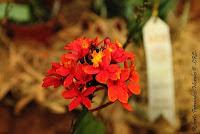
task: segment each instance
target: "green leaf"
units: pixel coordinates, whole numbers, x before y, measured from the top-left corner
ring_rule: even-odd
[[[159,15],[162,19],[166,19],[167,16],[170,11],[174,11],[175,8],[177,4],[177,1],[175,0],[161,0],[160,2],[159,11]]]
[[[41,21],[45,21],[49,20],[51,13],[51,11],[46,8],[45,5],[44,0],[30,0],[30,5],[32,14],[34,18],[34,20]]]
[[[88,112],[86,114],[85,111],[82,115],[82,117],[77,120],[77,125],[76,123],[74,134],[105,134],[105,128],[103,124],[103,123],[98,120],[96,120],[92,114]]]
[[[13,20],[17,22],[26,22],[30,20],[31,19],[31,15],[29,6],[24,4],[22,4],[10,3],[8,6],[8,13],[6,17],[8,17],[8,19]],[[6,9],[7,3],[1,3],[0,6],[0,19],[3,19],[4,18],[6,13]]]

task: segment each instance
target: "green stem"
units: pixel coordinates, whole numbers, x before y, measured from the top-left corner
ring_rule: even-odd
[[[81,114],[77,117],[79,118],[76,118],[76,119],[72,121],[72,129],[71,134],[75,134],[74,133],[76,129],[79,125],[80,122],[84,116],[88,113],[88,109],[84,106],[83,106]],[[74,124],[74,122],[75,122],[75,123]]]

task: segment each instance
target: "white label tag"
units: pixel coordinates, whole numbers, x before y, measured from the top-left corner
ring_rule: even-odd
[[[148,89],[149,113],[149,117],[150,121],[154,121],[156,119],[161,115],[172,124],[176,123],[175,122],[175,112],[174,91],[174,85],[172,61],[172,54],[170,37],[169,28],[167,24],[160,19],[153,16],[148,21],[145,25],[143,29],[143,34],[144,42],[146,57],[147,65]]]

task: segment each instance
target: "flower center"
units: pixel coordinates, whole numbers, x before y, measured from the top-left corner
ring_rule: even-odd
[[[87,43],[84,39],[82,43],[82,48],[88,48],[89,46],[88,41]]]
[[[122,44],[116,40],[117,41],[115,41],[117,46],[120,48],[122,48]]]
[[[120,70],[116,72],[117,79],[120,79],[121,70]]]
[[[98,67],[100,62],[102,62],[102,59],[103,55],[102,51],[99,51],[98,53],[95,51],[93,51],[92,56],[93,57],[92,62],[94,67]]]
[[[114,50],[110,47],[108,47],[109,52],[112,52]]]
[[[71,60],[67,60],[63,62],[63,64],[66,68],[67,67],[72,64],[72,61]]]

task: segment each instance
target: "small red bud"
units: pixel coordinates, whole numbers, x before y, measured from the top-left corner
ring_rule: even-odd
[[[111,38],[106,37],[104,40],[104,44],[109,44],[111,42],[110,39]]]

